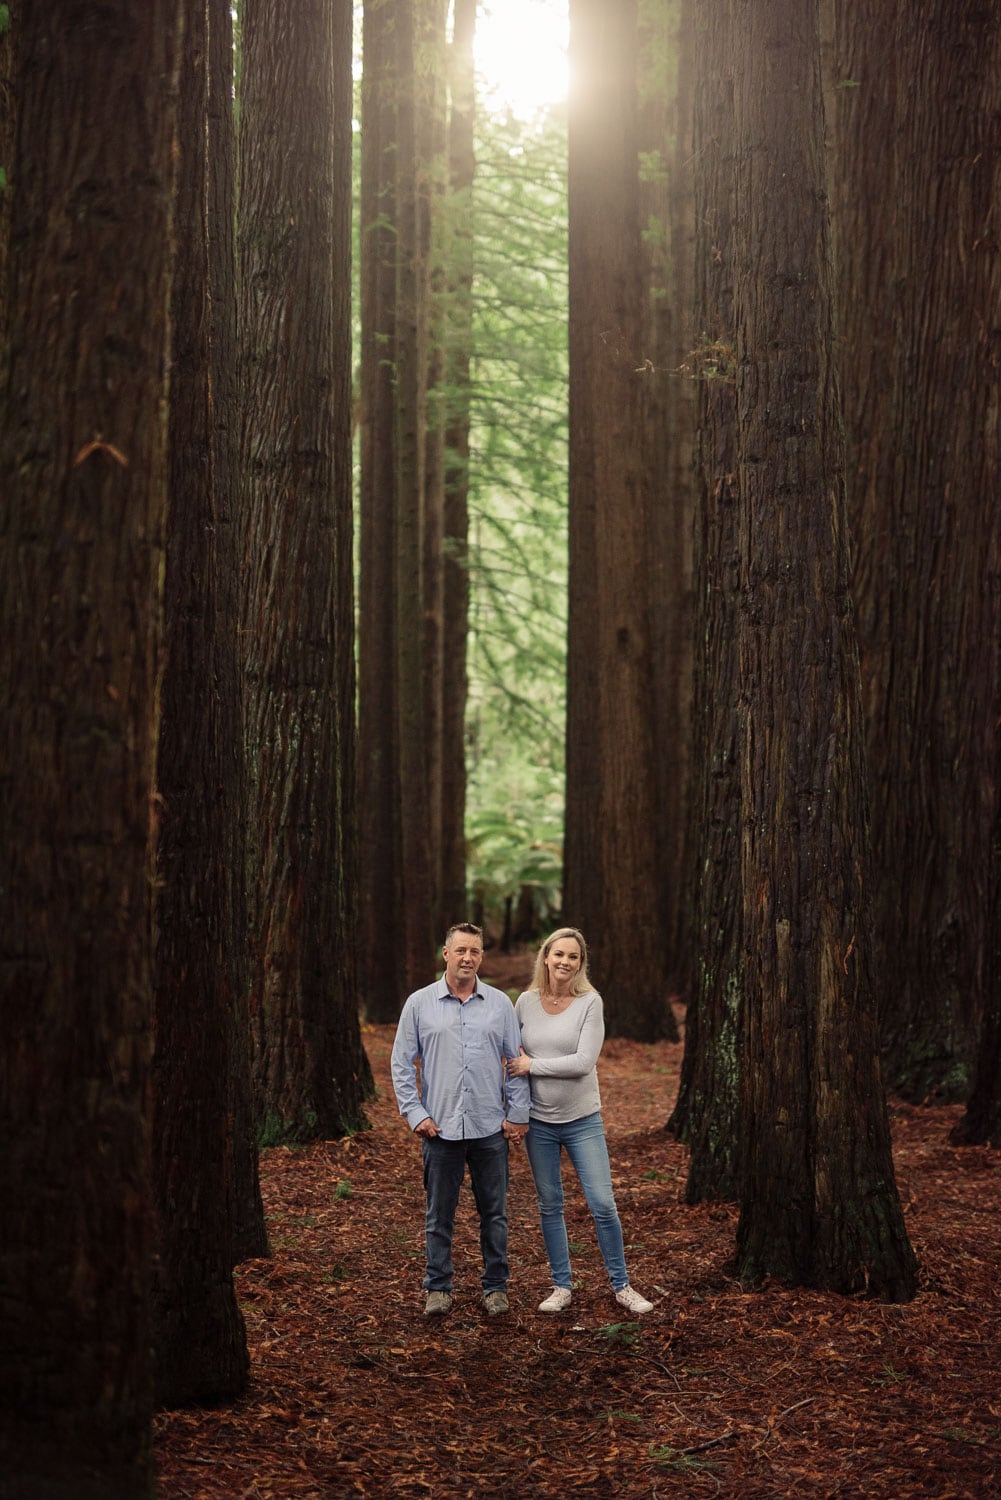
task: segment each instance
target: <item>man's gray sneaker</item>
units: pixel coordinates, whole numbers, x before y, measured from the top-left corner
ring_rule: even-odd
[[[427,1294],[424,1311],[425,1316],[445,1315],[450,1311],[452,1304],[452,1293],[445,1291],[431,1291]]]
[[[507,1313],[509,1309],[509,1300],[506,1291],[497,1290],[487,1293],[483,1299],[486,1312],[490,1316]]]

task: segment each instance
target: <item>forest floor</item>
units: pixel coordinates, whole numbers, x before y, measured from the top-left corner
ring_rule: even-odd
[[[344,1141],[264,1152],[260,1171],[273,1258],[245,1263],[236,1274],[252,1358],[251,1382],[241,1399],[218,1409],[162,1412],[155,1423],[160,1500],[336,1500],[340,1497],[523,1500],[554,1496],[882,1497],[988,1500],[1001,1494],[1001,1152],[948,1145],[959,1109],[890,1103],[898,1184],[921,1274],[919,1295],[906,1306],[771,1286],[749,1293],[727,1274],[737,1220],[733,1207],[685,1205],[686,1152],[663,1130],[678,1087],[681,1045],[606,1042],[599,1067],[606,1125],[631,1279],[657,1306],[640,1322],[625,1322],[608,1291],[589,1217],[572,1177],[567,1184],[567,1215],[579,1288],[569,1314],[550,1318],[535,1312],[549,1285],[527,1159],[514,1148],[510,1203],[511,1313],[488,1321],[481,1310],[476,1219],[466,1188],[457,1221],[455,1303],[448,1318],[423,1319],[423,1199],[419,1146],[397,1113],[389,1077],[392,1026],[363,1031],[378,1090],[367,1111],[372,1128]],[[508,978],[488,956],[483,975],[507,986]]]

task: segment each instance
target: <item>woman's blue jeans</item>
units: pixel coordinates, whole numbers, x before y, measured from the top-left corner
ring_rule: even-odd
[[[532,1119],[525,1143],[537,1191],[542,1231],[554,1286],[572,1288],[569,1247],[564,1217],[564,1198],[561,1171],[561,1151],[565,1149],[578,1177],[596,1227],[598,1243],[613,1290],[619,1290],[628,1283],[621,1226],[614,1198],[606,1141],[600,1111],[568,1123],[552,1124]]]
[[[427,1291],[451,1291],[453,1275],[452,1244],[455,1215],[467,1162],[480,1225],[480,1243],[484,1268],[482,1279],[483,1294],[506,1289],[508,1280],[507,1244],[508,1240],[507,1204],[509,1148],[502,1131],[487,1137],[465,1140],[447,1140],[439,1136],[422,1140],[426,1205],[426,1245],[427,1267],[423,1285]]]

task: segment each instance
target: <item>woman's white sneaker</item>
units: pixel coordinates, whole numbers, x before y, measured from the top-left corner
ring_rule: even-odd
[[[654,1304],[643,1297],[628,1284],[615,1292],[615,1300],[623,1307],[635,1315],[645,1314],[653,1310]]]
[[[570,1307],[572,1299],[572,1290],[564,1287],[554,1287],[551,1293],[539,1304],[538,1311],[547,1314],[561,1313]]]

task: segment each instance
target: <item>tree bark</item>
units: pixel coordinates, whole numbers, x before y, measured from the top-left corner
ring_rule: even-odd
[[[149,1283],[151,1213],[147,1100],[151,1025],[150,900],[167,461],[166,407],[178,10],[162,0],[110,0],[82,27],[77,4],[51,0],[20,15],[9,283],[9,347],[0,438],[0,652],[6,709],[0,741],[0,801],[2,805],[2,1134],[0,1138],[4,1224],[0,1253],[0,1412],[6,1493],[14,1500],[105,1500],[109,1495],[152,1496]]]
[[[428,776],[429,708],[425,691],[425,611],[427,582],[424,555],[427,520],[424,508],[424,435],[427,419],[428,259],[421,229],[421,180],[426,166],[421,153],[420,21],[426,0],[399,0],[394,12],[394,35],[397,52],[395,396],[396,564],[394,586],[398,723],[400,846],[404,877],[404,935],[405,991],[411,991],[425,979],[433,954],[432,913],[434,852],[432,846],[434,799]]]
[[[640,0],[638,70],[639,222],[645,311],[640,360],[645,449],[651,477],[646,532],[653,659],[660,665],[651,683],[654,734],[660,906],[670,966],[667,976],[674,991],[682,989],[688,963],[688,935],[683,913],[689,893],[684,870],[692,695],[692,558],[694,413],[693,382],[679,377],[692,345],[692,272],[693,264],[691,91],[691,14],[681,0]]]
[[[369,1021],[386,1023],[396,1021],[406,992],[404,889],[401,848],[398,725],[395,660],[396,450],[394,387],[396,336],[396,174],[395,55],[390,6],[366,0],[363,16],[363,54],[361,172],[361,352],[359,696],[358,777],[365,832],[360,845],[358,998]]]
[[[565,907],[567,919],[582,927],[593,947],[595,979],[604,996],[608,1031],[644,1040],[678,1036],[668,997],[670,959],[660,894],[659,842],[663,811],[658,805],[652,683],[664,664],[656,661],[649,530],[653,498],[645,433],[642,361],[646,315],[642,266],[637,141],[637,0],[610,7],[596,0],[570,0],[570,56],[574,76],[569,131],[570,568],[567,697]]]
[[[215,582],[219,620],[228,622],[217,656],[219,704],[223,719],[223,859],[228,863],[232,898],[225,929],[233,975],[231,1039],[232,1054],[229,1066],[232,1233],[233,1263],[269,1254],[259,1177],[256,1114],[253,1096],[249,995],[250,981],[246,887],[246,793],[242,731],[244,699],[238,629],[241,596],[240,449],[235,223],[236,143],[233,96],[234,74],[233,13],[229,0],[209,0],[208,187],[210,374],[215,513]]]
[[[878,1064],[873,995],[868,837],[859,672],[848,590],[849,567],[841,413],[832,360],[834,335],[817,7],[794,0],[741,0],[734,6],[734,90],[739,214],[734,222],[740,557],[739,669],[744,972],[743,1169],[737,1245],[737,1274],[904,1300],[915,1292],[916,1270],[894,1183],[889,1132]]]
[[[350,190],[351,4],[308,0],[278,12],[256,0],[245,0],[242,16],[240,266],[248,502],[243,628],[247,695],[245,728],[251,799],[250,893],[256,1078],[263,1136],[268,1142],[338,1136],[359,1125],[368,1076],[356,1010],[353,898],[353,699],[347,696],[350,680],[350,614],[350,326],[346,313],[349,252],[344,201]]]
[[[742,984],[740,869],[740,785],[737,632],[740,575],[737,530],[736,382],[733,288],[736,148],[733,104],[732,7],[729,3],[697,6],[695,51],[696,105],[695,117],[696,337],[688,361],[698,394],[697,470],[699,491],[694,530],[695,652],[691,763],[694,775],[690,807],[693,966],[679,1099],[668,1126],[691,1147],[686,1201],[733,1199],[739,1195]]]
[[[169,502],[165,578],[165,657],[159,743],[156,935],[154,959],[153,1172],[158,1237],[152,1300],[156,1398],[164,1406],[229,1398],[245,1387],[249,1363],[244,1325],[232,1285],[232,1194],[229,1075],[233,1052],[234,1005],[243,965],[233,947],[233,914],[244,893],[239,854],[225,839],[236,825],[226,806],[235,789],[229,775],[239,737],[235,686],[236,616],[224,612],[217,547],[225,542],[215,490],[211,373],[207,130],[209,19],[205,0],[185,6],[185,37],[179,81],[179,173],[176,214],[185,231],[185,254],[179,258],[173,284],[169,448]]]
[[[0,27],[0,361],[5,361],[7,352],[7,328],[9,309],[8,282],[8,264],[12,197],[9,185],[10,165],[13,159],[16,135],[15,54],[20,16],[14,3],[6,27]]]
[[[473,50],[477,0],[456,0],[449,70],[451,94],[448,130],[449,174],[448,222],[450,231],[447,260],[449,311],[449,329],[446,350],[446,393],[443,576],[443,669],[441,789],[441,894],[439,924],[442,930],[467,915],[467,888],[465,828],[466,788],[466,708],[468,697],[467,640],[469,624],[469,479],[474,232],[473,221],[475,90]]]
[[[994,9],[962,0],[923,0],[919,5],[836,7],[834,95],[838,101],[837,239],[845,309],[843,374],[852,446],[850,504],[859,546],[855,570],[873,798],[877,942],[883,965],[881,1012],[887,1082],[911,1099],[962,1100],[968,1093],[984,993],[991,831],[996,790],[992,769],[998,698],[996,659],[984,644],[997,639],[998,338],[999,268],[996,224],[1001,148],[996,102],[1001,81],[1001,25]]]
[[[445,691],[444,629],[444,563],[446,332],[449,315],[443,217],[447,180],[446,11],[444,0],[425,0],[419,15],[417,46],[418,239],[421,262],[426,266],[425,361],[423,371],[426,399],[423,446],[422,537],[424,702],[426,710],[425,749],[426,800],[423,819],[430,866],[430,924],[433,932],[444,931],[448,921],[442,917],[442,828],[443,706]]]

